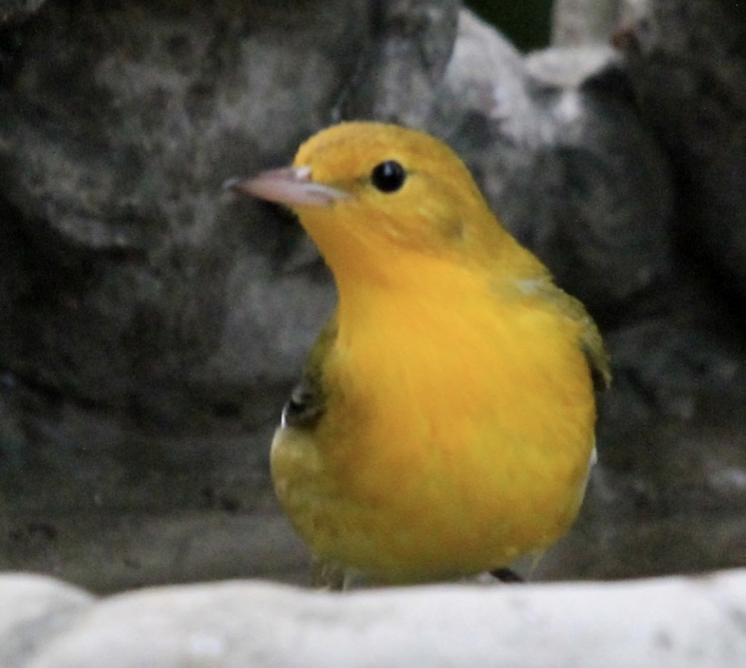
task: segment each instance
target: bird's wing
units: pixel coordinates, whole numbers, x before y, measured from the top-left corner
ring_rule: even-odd
[[[600,390],[608,388],[612,377],[610,365],[610,359],[606,351],[601,335],[595,323],[581,302],[564,291],[553,283],[548,275],[533,279],[520,281],[516,286],[522,295],[538,297],[543,308],[549,308],[580,325],[580,346],[587,360],[590,368],[595,389]]]
[[[319,335],[310,353],[302,372],[301,378],[292,390],[290,396],[283,409],[282,416],[282,427],[288,426],[298,428],[311,428],[316,425],[325,411],[326,397],[321,377],[323,360],[325,359],[337,336],[337,319],[335,314],[327,323]]]
[[[610,359],[597,326],[580,301],[565,292],[558,287],[552,284],[551,288],[557,292],[552,301],[557,304],[564,315],[579,323],[581,327],[580,342],[581,348],[589,364],[595,389],[600,390],[608,388],[612,377],[610,365]]]

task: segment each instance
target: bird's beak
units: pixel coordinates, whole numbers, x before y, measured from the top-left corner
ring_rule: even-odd
[[[345,192],[322,184],[316,183],[311,179],[311,169],[307,167],[290,167],[268,170],[246,180],[232,179],[225,183],[224,187],[246,195],[291,206],[312,206],[321,207],[330,206],[339,200],[350,196]]]

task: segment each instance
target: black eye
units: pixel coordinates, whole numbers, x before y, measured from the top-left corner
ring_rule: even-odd
[[[395,192],[401,188],[406,180],[407,174],[401,164],[392,160],[379,163],[373,170],[371,174],[371,179],[374,186],[382,192],[387,193]]]

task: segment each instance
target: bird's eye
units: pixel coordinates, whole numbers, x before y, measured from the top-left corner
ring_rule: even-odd
[[[388,160],[377,165],[373,170],[371,174],[371,179],[374,186],[382,192],[387,193],[395,192],[401,188],[406,180],[407,174],[401,164],[393,160]]]

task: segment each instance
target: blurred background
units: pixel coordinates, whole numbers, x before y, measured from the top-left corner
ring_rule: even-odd
[[[527,0],[521,3],[496,2],[489,0],[473,0],[464,4],[486,21],[494,26],[506,36],[521,52],[527,52],[548,46],[550,41],[552,6],[552,0]]]

